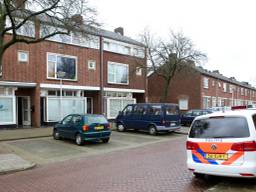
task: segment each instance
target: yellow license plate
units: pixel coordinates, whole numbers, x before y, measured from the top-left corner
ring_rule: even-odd
[[[97,126],[96,125],[95,130],[100,130],[104,129],[104,126]]]
[[[227,160],[228,158],[228,154],[206,154],[205,158],[207,159],[218,160]]]

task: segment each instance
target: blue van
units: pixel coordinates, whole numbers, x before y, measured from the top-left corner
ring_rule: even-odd
[[[159,132],[165,132],[174,131],[180,128],[180,115],[179,106],[176,104],[153,103],[152,103],[142,103],[138,104],[130,104],[125,107],[119,114],[116,119],[116,123],[117,131],[121,132],[130,129],[148,131],[151,135],[155,135]]]

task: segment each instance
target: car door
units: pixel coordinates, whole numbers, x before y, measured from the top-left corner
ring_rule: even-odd
[[[182,123],[185,124],[189,123],[195,118],[192,116],[193,112],[194,111],[189,111],[183,115],[182,118]]]
[[[127,105],[123,111],[122,114],[122,122],[125,128],[132,128],[132,123],[133,109],[133,105]]]
[[[70,126],[67,127],[67,133],[69,137],[69,138],[74,139],[77,132],[82,129],[82,116],[80,115],[73,115],[72,118],[70,125]]]
[[[72,115],[69,115],[65,117],[59,127],[60,135],[65,138],[70,138],[68,130],[69,130],[71,125],[72,125]]]

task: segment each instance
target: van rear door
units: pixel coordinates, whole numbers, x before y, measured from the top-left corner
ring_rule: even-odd
[[[195,120],[192,126],[189,134],[189,138],[187,144],[187,150],[191,150],[191,155],[194,162],[199,163],[210,164],[235,165],[239,165],[243,164],[244,160],[244,146],[248,144],[248,142],[250,135],[249,128],[245,117],[231,116],[223,117],[225,116],[217,116],[204,119]]]
[[[174,105],[168,104],[170,105],[165,105],[164,108],[164,119],[163,119],[165,123],[165,126],[169,127],[169,126],[173,127],[176,126],[180,126],[180,113],[178,105]]]

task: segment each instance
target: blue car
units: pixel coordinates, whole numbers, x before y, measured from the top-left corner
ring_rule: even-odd
[[[196,117],[202,115],[208,114],[213,112],[212,110],[200,109],[194,109],[187,111],[185,114],[181,115],[181,124],[186,126],[191,124],[195,118]]]
[[[104,143],[110,142],[109,141],[111,133],[110,126],[110,125],[106,118],[102,115],[84,114],[73,114],[66,116],[63,120],[56,124],[53,129],[53,138],[57,140],[62,138],[71,139],[75,140],[76,144],[79,145],[83,145],[85,140],[86,141],[96,140],[100,140]]]
[[[120,112],[116,119],[116,126],[118,131],[124,131],[130,129],[148,131],[151,135],[155,135],[159,132],[165,132],[174,131],[180,128],[180,113],[179,108],[177,104],[147,103],[142,103],[138,104],[132,104],[128,105]]]

